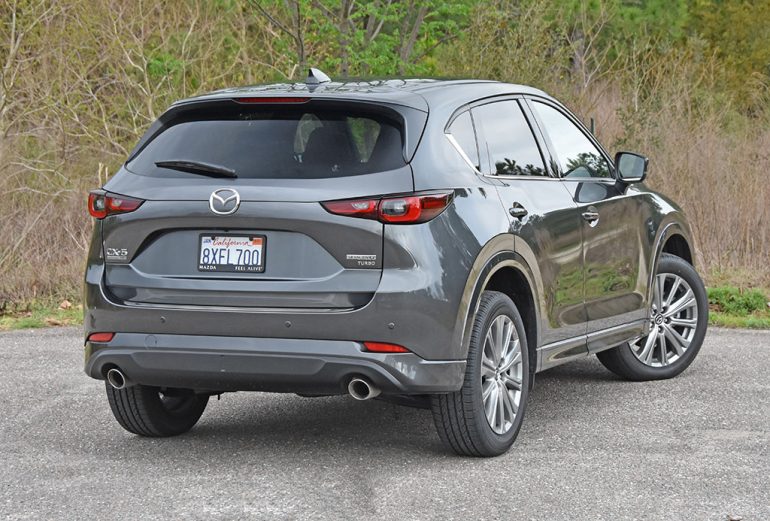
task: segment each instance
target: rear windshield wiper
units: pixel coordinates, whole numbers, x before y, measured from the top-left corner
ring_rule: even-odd
[[[174,169],[200,175],[206,175],[218,177],[224,177],[237,178],[235,170],[219,165],[190,160],[165,160],[163,161],[156,161],[155,164],[158,167]]]

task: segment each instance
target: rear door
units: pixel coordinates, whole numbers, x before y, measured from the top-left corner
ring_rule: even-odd
[[[483,174],[498,181],[498,190],[503,204],[511,215],[511,231],[515,237],[514,250],[523,256],[533,270],[538,270],[542,279],[541,298],[545,305],[541,319],[541,345],[557,344],[566,340],[578,339],[567,346],[559,346],[558,355],[560,359],[586,355],[585,335],[585,318],[583,301],[581,243],[581,226],[574,203],[559,179],[550,174],[534,133],[518,100],[509,99],[480,105],[472,108],[473,117],[480,135]]]
[[[398,110],[381,106],[310,99],[297,103],[244,103],[231,100],[189,108],[167,121],[104,187],[105,191],[145,201],[135,212],[109,216],[103,220],[103,237],[106,262],[105,285],[116,299],[132,305],[178,305],[269,308],[348,309],[365,305],[372,297],[378,285],[382,267],[383,225],[375,220],[353,219],[329,214],[318,202],[413,191],[413,179],[404,153],[405,119]]]

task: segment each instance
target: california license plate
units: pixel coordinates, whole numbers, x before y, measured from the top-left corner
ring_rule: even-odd
[[[198,269],[202,271],[221,272],[263,272],[265,268],[265,248],[266,240],[264,236],[254,235],[200,235],[200,243]]]

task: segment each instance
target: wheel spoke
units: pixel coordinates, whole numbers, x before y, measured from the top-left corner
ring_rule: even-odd
[[[494,321],[491,329],[494,329],[492,346],[493,348],[492,352],[493,356],[492,360],[497,363],[501,358],[502,354],[503,330],[502,323],[503,316],[498,316]]]
[[[515,391],[521,391],[521,381],[512,376],[508,374],[503,374],[503,381],[506,387],[511,389]]]
[[[496,385],[496,380],[490,379],[485,381],[482,385],[482,400],[486,403],[494,389]]]
[[[505,393],[500,383],[498,383],[498,400],[497,415],[499,422],[499,428],[498,433],[503,433],[505,429],[504,406],[505,397]]]
[[[495,327],[496,335],[495,333],[496,353],[498,361],[502,356],[503,339],[505,332],[505,324],[503,316],[498,316],[495,320]]]
[[[507,419],[512,423],[515,419],[516,411],[515,403],[509,391],[503,389],[504,405],[504,409],[507,415]]]
[[[501,360],[505,359],[508,356],[511,349],[511,342],[513,334],[513,323],[507,319],[507,316],[503,322],[504,328],[503,341],[501,345]]]
[[[670,290],[669,291],[664,304],[667,308],[670,307],[672,301],[675,295],[681,284],[683,279],[677,276]]]
[[[509,394],[511,407],[513,412],[514,416],[511,420],[512,422],[518,412],[519,406],[515,398],[521,395],[517,395],[516,392],[511,393],[513,394]]]
[[[516,348],[511,350],[511,353],[508,361],[504,360],[503,364],[500,368],[500,372],[503,373],[507,372],[510,368],[521,361],[521,353],[518,347],[519,342],[518,338],[515,342],[517,346]]]
[[[664,329],[666,337],[670,343],[674,348],[678,356],[683,355],[685,350],[689,347],[689,341],[685,340],[677,331],[669,327],[667,327]]]
[[[697,325],[697,318],[686,319],[684,318],[671,318],[669,325],[673,326],[682,326],[689,329],[694,329]]]
[[[664,365],[668,364],[668,348],[666,340],[665,333],[659,331],[658,338],[660,346],[660,364]]]
[[[657,331],[651,331],[647,337],[645,342],[644,347],[641,352],[638,356],[642,361],[649,364],[651,361],[653,355],[654,347],[656,343],[657,335]]]
[[[496,367],[484,354],[482,357],[482,364],[481,371],[482,377],[493,378],[495,375]]]
[[[682,311],[696,305],[696,300],[693,293],[691,289],[688,289],[684,296],[672,304],[670,308],[665,311],[664,316],[669,317],[675,316]]]
[[[492,381],[490,392],[488,398],[484,402],[485,408],[485,412],[488,422],[494,429],[499,389],[496,382]]]
[[[484,348],[483,352],[485,357],[488,349],[491,356],[487,358],[493,360],[495,355],[494,350],[494,340],[492,332],[492,328],[490,327],[487,332],[485,337]]]
[[[655,287],[653,292],[654,304],[656,311],[660,312],[662,308],[663,290],[665,285],[666,275],[665,274],[661,275],[658,275],[655,280]]]

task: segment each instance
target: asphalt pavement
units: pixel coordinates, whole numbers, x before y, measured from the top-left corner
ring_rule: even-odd
[[[770,520],[770,332],[711,330],[699,356],[687,372],[667,382],[633,383],[617,380],[592,357],[539,374],[519,437],[510,453],[492,460],[455,457],[439,443],[429,411],[396,406],[378,401],[357,402],[348,397],[306,398],[290,395],[239,393],[212,399],[199,424],[188,435],[167,439],[144,439],[123,431],[111,416],[102,384],[82,373],[82,341],[79,329],[54,329],[0,333],[0,519],[313,519],[688,520]]]

